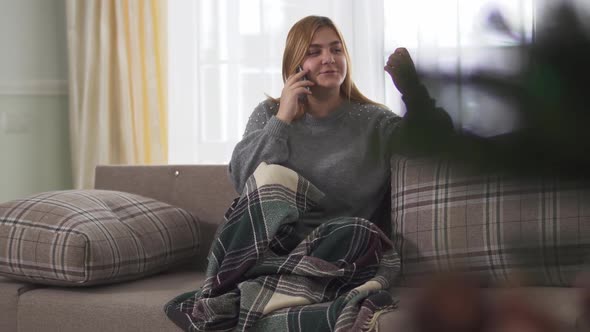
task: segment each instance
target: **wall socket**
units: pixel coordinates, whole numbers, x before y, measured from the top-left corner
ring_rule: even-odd
[[[16,112],[0,111],[0,131],[7,134],[24,134],[29,132],[31,124],[32,118],[31,114],[27,112]]]

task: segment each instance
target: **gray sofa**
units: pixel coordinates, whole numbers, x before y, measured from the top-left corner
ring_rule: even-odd
[[[201,248],[199,257],[192,263],[148,278],[111,285],[77,288],[52,287],[13,281],[0,277],[0,331],[175,331],[179,329],[164,315],[163,305],[180,293],[197,289],[203,281],[204,275],[205,257],[216,228],[222,220],[226,208],[237,195],[228,180],[226,166],[170,166],[99,166],[96,170],[96,188],[130,192],[153,198],[187,209],[199,218],[201,225]],[[564,330],[575,329],[580,312],[581,293],[579,289],[566,287],[521,287],[517,289],[489,289],[485,292],[492,298],[516,292],[558,320]],[[378,326],[381,331],[405,331],[410,330],[407,312],[418,290],[410,288],[397,287],[390,290],[400,297],[400,309],[380,316]]]

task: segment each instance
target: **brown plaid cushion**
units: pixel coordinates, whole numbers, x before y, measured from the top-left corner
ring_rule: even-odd
[[[37,283],[68,286],[83,286],[116,282],[138,278],[158,272],[195,255],[197,251],[199,235],[198,220],[186,211],[152,199],[124,192],[96,190],[71,190],[41,193],[30,197],[0,204],[0,275],[15,279]]]
[[[450,162],[413,159],[395,156],[392,159],[392,237],[400,253],[402,266],[402,284],[406,284],[414,277],[426,276],[434,272],[457,270],[478,274],[493,283],[517,280],[532,285],[570,286],[578,273],[587,267],[590,250],[590,185],[549,179],[522,180],[491,174],[477,174]]]

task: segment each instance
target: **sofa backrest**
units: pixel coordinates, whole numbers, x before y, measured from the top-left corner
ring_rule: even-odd
[[[438,272],[458,270],[477,275],[491,284],[515,284],[541,286],[572,286],[578,277],[589,270],[590,250],[590,182],[550,176],[538,177],[520,176],[504,171],[491,172],[473,168],[454,160],[436,160],[394,156],[391,161],[392,167],[392,216],[392,236],[394,245],[401,257],[401,285],[405,285]]]
[[[227,165],[161,165],[149,166],[125,165],[105,166],[101,165],[96,167],[95,180],[95,188],[105,190],[115,190],[133,193],[152,198],[186,209],[195,215],[200,221],[201,243],[201,252],[197,266],[204,267],[206,255],[214,236],[217,226],[223,222],[223,217],[232,200],[238,196],[229,179]]]

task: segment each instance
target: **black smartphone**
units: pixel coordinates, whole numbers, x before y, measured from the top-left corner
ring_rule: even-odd
[[[299,100],[304,101],[305,101],[307,96],[305,94],[301,94],[300,96],[299,94]],[[297,68],[297,73],[298,73],[304,70],[300,64]],[[308,80],[307,76],[305,75],[304,75],[301,80],[304,81]],[[308,86],[304,87],[309,91],[310,91],[310,87]]]

